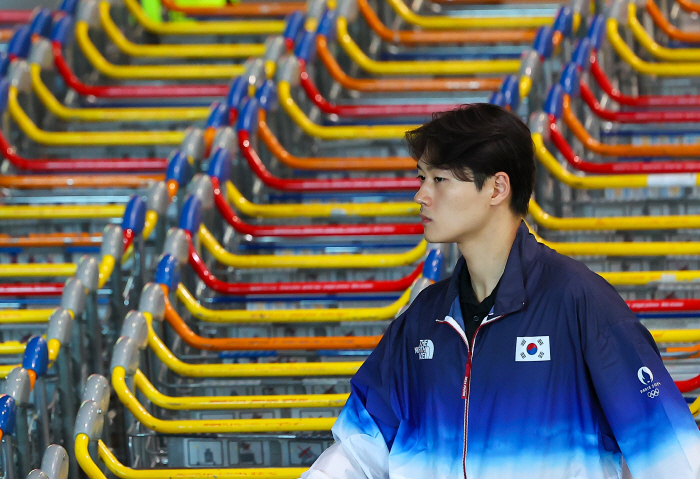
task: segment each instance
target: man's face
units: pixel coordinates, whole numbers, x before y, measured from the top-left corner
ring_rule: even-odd
[[[449,170],[434,169],[421,160],[418,164],[418,177],[421,181],[421,185],[414,198],[415,202],[421,205],[421,218],[424,229],[424,235],[426,240],[432,243],[445,243],[460,242],[481,231],[487,222],[491,206],[491,201],[493,193],[493,177],[487,179],[482,189],[478,191],[474,182],[468,182],[457,179]]]

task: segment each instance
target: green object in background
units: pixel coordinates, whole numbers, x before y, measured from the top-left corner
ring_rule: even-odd
[[[161,4],[159,0],[142,0],[142,7],[147,16],[152,20],[156,22],[162,22]]]
[[[175,0],[175,3],[180,6],[187,7],[222,7],[227,4],[227,0]],[[170,21],[177,22],[192,21],[192,19],[188,17],[182,12],[170,11],[168,13]],[[238,0],[234,0],[229,3],[238,3]],[[160,0],[155,0],[158,4],[160,9]],[[150,0],[142,0],[145,2]]]
[[[171,22],[184,22],[193,21],[193,20],[187,17],[184,13],[175,11],[169,11],[168,13],[168,17]]]

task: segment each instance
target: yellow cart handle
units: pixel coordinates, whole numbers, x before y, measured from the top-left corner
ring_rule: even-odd
[[[13,119],[24,133],[31,139],[37,143],[55,146],[108,146],[161,145],[165,144],[172,145],[180,144],[184,139],[184,132],[162,131],[152,131],[148,132],[138,131],[81,132],[49,132],[38,128],[26,114],[17,100],[17,90],[16,86],[10,86],[8,94],[8,110]]]
[[[676,62],[671,63],[665,62],[651,63],[643,60],[637,56],[621,37],[619,31],[619,24],[617,20],[613,18],[608,18],[606,25],[607,38],[617,54],[635,70],[640,73],[649,75],[666,76],[695,76],[700,75],[700,63]]]
[[[173,469],[167,468],[145,469],[132,469],[119,462],[102,440],[97,440],[98,455],[110,472],[120,479],[247,479],[251,478],[260,479],[296,479],[308,468],[232,468],[228,469],[200,468]],[[81,466],[90,479],[107,479],[100,469],[90,457],[88,449],[89,439],[83,434],[76,437],[75,453]]]
[[[31,64],[31,78],[33,91],[49,111],[55,116],[64,120],[98,122],[121,121],[192,121],[205,120],[209,114],[209,108],[201,107],[175,107],[139,108],[68,108],[58,101],[41,79],[41,67],[37,64]]]
[[[412,61],[377,61],[366,56],[349,34],[347,28],[347,19],[339,16],[336,21],[337,41],[352,60],[364,70],[375,75],[413,75],[420,74],[453,75],[501,74],[516,73],[520,70],[520,59],[470,60]]]
[[[158,23],[149,18],[142,8],[137,0],[124,0],[124,4],[140,25],[149,32],[161,35],[260,35],[283,34],[285,26],[284,21],[274,20],[219,21],[203,22],[196,21],[178,22],[166,22]]]
[[[160,361],[177,374],[188,377],[293,377],[316,376],[351,376],[355,374],[361,365],[362,361],[342,362],[275,363],[251,364],[193,364],[185,363],[175,356],[155,333],[151,325],[152,317],[150,313],[144,312],[148,326],[148,344]]]
[[[700,62],[700,48],[668,48],[656,43],[639,21],[637,17],[637,8],[634,2],[628,3],[628,26],[632,32],[635,38],[644,49],[657,59],[675,62],[683,61]]]
[[[76,22],[75,31],[75,39],[84,55],[93,66],[105,76],[121,79],[139,79],[154,80],[173,79],[177,80],[188,79],[226,79],[236,77],[244,73],[245,67],[239,64],[227,65],[209,65],[205,64],[177,65],[116,65],[109,62],[102,55],[89,37],[89,25],[83,20]]]
[[[564,169],[554,156],[550,153],[545,144],[541,133],[533,133],[532,138],[535,149],[536,156],[540,163],[559,181],[573,188],[586,189],[619,188],[645,188],[649,186],[650,180],[667,177],[671,178],[677,176],[673,174],[640,174],[618,175],[610,174],[594,176],[580,176],[572,173]],[[695,174],[695,186],[700,186],[700,176]]]
[[[407,304],[410,297],[410,289],[406,290],[396,301],[386,306],[371,308],[352,308],[330,309],[326,308],[275,310],[213,310],[203,307],[181,282],[177,288],[176,293],[179,300],[194,317],[203,321],[215,323],[235,323],[254,324],[277,323],[313,323],[359,321],[381,321],[393,319],[400,309]]]
[[[227,181],[226,188],[228,199],[232,206],[244,215],[252,217],[277,218],[318,217],[351,216],[365,217],[388,216],[415,216],[419,214],[420,206],[412,202],[361,203],[330,203],[308,204],[301,203],[293,204],[260,204],[252,203],[242,195],[232,182]]]
[[[153,404],[163,409],[176,410],[218,410],[241,409],[294,408],[319,408],[324,407],[329,408],[333,407],[340,408],[344,406],[349,394],[315,394],[281,395],[237,396],[192,396],[174,397],[164,395],[152,384],[141,370],[137,370],[134,376],[134,386]]]
[[[478,17],[466,18],[439,16],[422,16],[415,13],[401,0],[386,0],[395,12],[405,21],[410,24],[426,29],[499,29],[506,28],[511,29],[534,28],[551,25],[553,21],[553,16],[535,16],[529,17],[507,16]]]
[[[700,228],[700,215],[651,216],[607,217],[598,217],[564,218],[556,217],[545,212],[535,200],[531,199],[529,205],[529,213],[537,224],[548,229],[568,231],[577,230],[587,231],[616,230],[644,230]]]
[[[112,385],[119,399],[141,424],[147,428],[160,433],[171,434],[228,433],[253,433],[307,431],[329,431],[337,418],[285,418],[263,419],[247,419],[163,420],[152,416],[138,400],[128,387],[126,381],[126,374],[123,366],[116,366],[112,372]]]
[[[426,253],[427,243],[423,240],[415,247],[403,253],[377,254],[325,254],[303,255],[239,255],[228,252],[202,224],[199,231],[199,238],[202,244],[221,264],[238,268],[383,268],[409,265],[418,261]]]
[[[99,7],[101,25],[108,38],[125,54],[134,57],[183,58],[244,58],[262,56],[265,52],[264,44],[258,43],[198,44],[166,44],[150,45],[136,44],[128,40],[111,18],[109,1],[102,1]]]

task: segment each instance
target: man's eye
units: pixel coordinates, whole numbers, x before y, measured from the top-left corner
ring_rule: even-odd
[[[424,182],[425,181],[425,177],[421,175],[418,175],[417,178],[418,180],[419,178],[420,182]]]
[[[435,177],[434,180],[435,182],[439,182],[438,183],[443,181],[445,179],[441,177]]]

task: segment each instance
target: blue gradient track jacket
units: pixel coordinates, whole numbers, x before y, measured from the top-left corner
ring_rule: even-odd
[[[683,479],[700,477],[700,434],[689,409],[663,364],[653,339],[611,285],[581,264],[537,242],[522,223],[510,252],[495,305],[475,334],[473,349],[465,337],[459,304],[457,279],[465,261],[461,258],[451,279],[432,285],[416,298],[412,306],[391,324],[378,346],[353,378],[351,396],[333,428],[336,443],[304,477],[390,478],[549,479],[605,479],[622,477],[623,459],[635,479]]]

